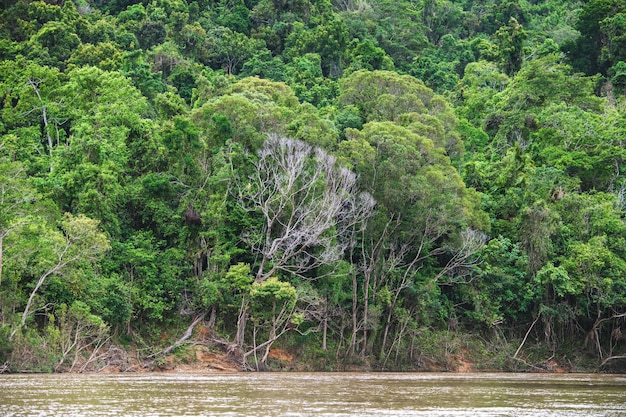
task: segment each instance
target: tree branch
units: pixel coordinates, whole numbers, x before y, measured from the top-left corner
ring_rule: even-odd
[[[174,349],[184,343],[188,339],[192,336],[194,328],[205,318],[206,312],[196,317],[196,318],[187,329],[181,338],[180,338],[174,343],[161,351],[149,356],[150,357],[156,357],[162,355],[166,355]]]

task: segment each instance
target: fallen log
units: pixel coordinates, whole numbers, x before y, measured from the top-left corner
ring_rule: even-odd
[[[149,356],[149,358],[152,358],[163,355],[166,355],[174,349],[186,342],[186,340],[192,336],[194,328],[205,318],[205,312],[195,319],[187,329],[181,338],[180,338],[175,342],[171,345],[161,351]]]
[[[603,368],[611,361],[622,359],[625,359],[626,361],[626,355],[615,355],[617,356],[612,356],[608,357],[605,359],[603,361],[600,365],[600,369]]]

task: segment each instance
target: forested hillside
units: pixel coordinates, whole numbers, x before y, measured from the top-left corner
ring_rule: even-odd
[[[131,357],[156,367],[168,353],[188,361],[188,340],[228,353],[245,369],[275,368],[285,365],[269,353],[274,347],[295,356],[298,369],[455,369],[455,360],[470,360],[477,369],[536,370],[558,365],[570,369],[612,370],[626,353],[626,173],[626,3],[621,0],[193,0],[0,0],[0,371],[87,371],[115,363],[122,370]]]

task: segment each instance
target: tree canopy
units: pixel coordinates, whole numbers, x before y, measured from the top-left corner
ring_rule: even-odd
[[[242,366],[257,370],[280,366],[269,351],[277,346],[292,352],[311,369],[342,369],[351,364],[368,364],[373,369],[451,368],[458,355],[470,351],[484,367],[516,370],[546,367],[548,357],[597,370],[626,355],[626,203],[626,4],[620,0],[479,1],[420,0],[243,0],[67,1],[0,0],[0,369],[50,371],[95,369],[99,351],[123,348],[142,352],[153,363],[185,341],[200,322]]]

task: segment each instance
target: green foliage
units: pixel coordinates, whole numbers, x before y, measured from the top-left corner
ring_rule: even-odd
[[[624,21],[624,15],[626,8],[623,3],[617,0],[592,0],[584,4],[579,14],[575,27],[581,33],[578,38],[565,44],[564,47],[575,67],[590,75],[598,73],[606,74],[608,68],[622,59],[625,28]]]
[[[615,87],[620,88],[626,97],[626,62],[622,61],[619,61],[609,69],[609,74],[611,81]]]
[[[174,308],[179,299],[184,283],[181,277],[185,270],[183,263],[183,255],[179,249],[164,247],[164,242],[156,240],[150,232],[137,232],[124,242],[114,244],[114,255],[112,267],[123,272],[124,281],[128,282],[130,300],[134,314],[129,318],[129,323],[131,318],[141,321],[146,320],[163,320],[168,312]],[[128,305],[123,304],[119,307],[127,309]]]
[[[68,28],[68,26],[60,22],[52,21],[45,24],[31,39],[31,50],[28,57],[44,65],[54,66],[60,68],[64,68],[64,63],[71,55],[73,50],[77,48],[81,43],[79,37]]]
[[[572,281],[569,276],[566,269],[560,266],[556,267],[550,262],[538,271],[535,277],[535,281],[540,284],[545,286],[549,285],[556,296],[563,297],[569,294],[575,294],[579,293],[581,283],[573,282]]]
[[[500,28],[496,33],[498,52],[503,70],[506,74],[510,76],[516,73],[520,69],[522,64],[523,42],[527,38],[527,34],[523,28],[515,18],[511,17],[507,25]]]
[[[517,141],[523,144],[528,142],[532,133],[537,127],[537,112],[551,104],[563,103],[567,106],[576,106],[584,110],[599,112],[601,108],[601,100],[592,94],[596,79],[573,73],[571,67],[560,62],[559,57],[555,55],[550,55],[529,62],[495,98],[497,102],[492,105],[492,113],[486,117],[484,124],[485,130],[491,135],[509,145]]]
[[[322,71],[322,60],[319,54],[308,53],[301,57],[296,57],[290,63],[286,65],[284,70],[285,82],[289,84],[300,101],[311,103],[319,107],[330,104],[337,94],[337,87],[336,83],[329,79],[324,77]]]
[[[352,48],[352,53],[350,69],[355,70],[361,70],[361,69],[373,71],[374,70],[393,70],[393,61],[388,57],[383,49],[377,46],[371,41],[368,39],[355,44]]]
[[[191,316],[206,314],[215,331],[250,349],[300,325],[289,341],[324,366],[344,360],[398,368],[432,356],[449,365],[436,344],[448,342],[459,350],[465,332],[478,333],[501,352],[498,364],[510,366],[504,357],[514,355],[502,340],[521,340],[532,323],[535,351],[555,353],[569,337],[592,342],[598,358],[623,353],[623,341],[611,335],[625,332],[621,315],[626,307],[625,191],[626,7],[619,0],[481,1],[389,1],[272,0],[55,2],[13,0],[0,3],[0,367],[6,360],[10,370],[78,370],[85,364],[84,350],[66,343],[71,339],[92,350],[108,337],[152,343],[162,327],[185,328]],[[295,164],[261,164],[270,135],[302,146],[305,162],[293,183],[283,182]],[[288,265],[282,264],[288,244],[314,224],[314,213],[329,214],[316,242],[292,245]],[[266,197],[266,217],[254,200],[255,192]],[[332,210],[320,210],[331,196],[341,202]],[[354,221],[355,207],[368,207],[368,214]],[[349,190],[332,182],[350,177]],[[315,181],[300,187],[317,170]]]
[[[225,280],[238,291],[247,291],[254,280],[250,272],[250,265],[241,263],[231,266],[225,276]]]
[[[260,49],[265,48],[265,42],[257,39],[249,38],[243,34],[224,27],[217,27],[210,32],[206,41],[209,50],[206,63],[215,69],[224,69],[227,74],[235,74],[239,72],[244,62],[249,59]]]
[[[262,311],[271,308],[272,310],[278,305],[285,305],[289,308],[296,304],[297,293],[294,287],[288,283],[279,281],[277,277],[271,277],[260,283],[254,283],[250,290],[250,295],[257,308],[261,308]]]
[[[512,324],[522,319],[529,309],[533,301],[532,294],[527,288],[528,283],[526,277],[528,265],[528,259],[519,244],[513,243],[510,239],[500,236],[493,239],[481,249],[480,255],[484,261],[476,269],[477,279],[467,288],[462,290],[468,290],[462,297],[468,297],[473,308],[466,313],[471,320],[476,320],[488,326],[496,326],[503,323]]]
[[[231,1],[221,0],[215,6],[215,21],[218,25],[230,28],[231,29],[236,32],[247,34],[249,33],[250,21],[250,11],[246,6],[245,2],[242,0]]]

